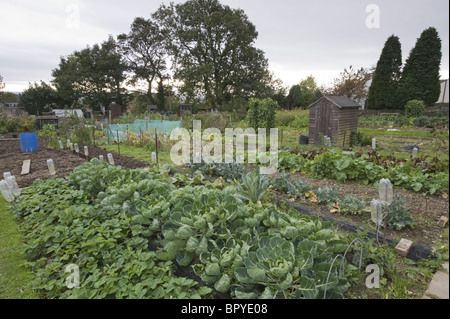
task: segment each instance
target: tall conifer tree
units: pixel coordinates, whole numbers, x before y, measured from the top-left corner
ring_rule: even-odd
[[[393,35],[388,38],[383,49],[375,70],[371,86],[369,90],[368,103],[368,108],[373,109],[392,109],[396,108],[396,95],[401,73],[402,59],[401,44],[398,37]]]
[[[404,67],[398,90],[399,104],[403,108],[409,100],[422,100],[427,106],[432,105],[438,100],[440,92],[440,65],[442,57],[441,47],[442,48],[441,40],[436,29],[431,27],[423,31],[423,32],[417,41],[408,58]]]

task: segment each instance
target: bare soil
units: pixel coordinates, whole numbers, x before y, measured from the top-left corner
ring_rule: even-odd
[[[85,158],[82,145],[80,148],[81,154],[67,150],[54,149],[46,147],[44,140],[38,139],[38,150],[32,153],[22,153],[20,147],[20,142],[19,138],[14,138],[13,135],[19,136],[20,133],[10,133],[4,135],[0,142],[0,173],[9,172],[16,177],[19,187],[26,187],[32,184],[36,178],[45,179],[50,177],[46,161],[51,158],[54,162],[57,176],[64,177],[70,174],[74,168],[93,158],[102,154],[106,161],[108,153],[112,153],[116,165],[131,169],[148,167],[148,163],[126,156],[92,146],[88,146],[89,152],[89,157]],[[31,160],[30,173],[26,175],[21,175],[23,160]]]

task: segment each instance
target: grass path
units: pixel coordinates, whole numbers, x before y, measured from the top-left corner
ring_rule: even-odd
[[[22,251],[22,235],[17,224],[10,204],[8,203],[0,195],[0,299],[35,299],[39,297],[31,288],[32,274],[25,268],[26,257]]]

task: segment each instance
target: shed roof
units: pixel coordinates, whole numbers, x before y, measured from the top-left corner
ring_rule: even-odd
[[[83,117],[84,115],[83,111],[80,109],[54,109],[52,110],[55,116],[60,117],[67,117],[74,114],[78,116],[79,117]]]
[[[313,106],[322,99],[324,98],[326,99],[341,109],[344,108],[358,108],[361,106],[355,102],[351,99],[346,96],[323,96],[323,97],[309,106],[310,109]]]

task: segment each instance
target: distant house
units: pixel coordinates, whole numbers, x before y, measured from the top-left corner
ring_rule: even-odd
[[[322,145],[322,137],[326,136],[330,137],[332,146],[346,147],[350,146],[350,134],[357,131],[358,123],[358,111],[361,106],[346,96],[324,96],[310,106],[309,107],[310,111],[309,126],[309,144],[318,145]]]
[[[0,112],[4,113],[6,116],[7,117],[12,117],[21,116],[25,114],[25,111],[20,108],[18,104],[19,103],[0,103]]]
[[[448,79],[446,80],[440,80],[441,88],[441,90],[439,98],[437,102],[436,102],[437,104],[442,103],[449,103],[449,81]]]

